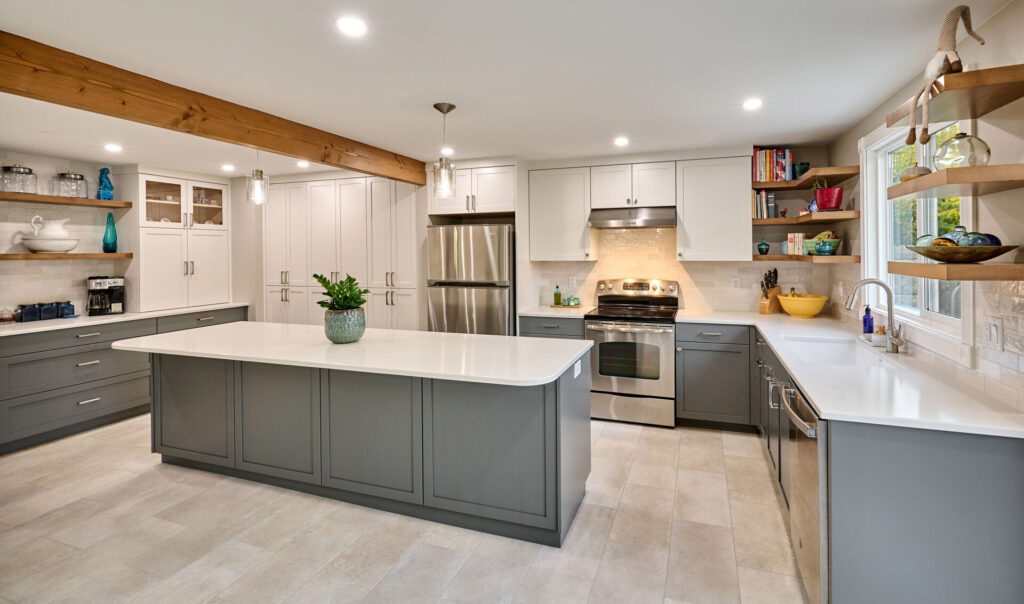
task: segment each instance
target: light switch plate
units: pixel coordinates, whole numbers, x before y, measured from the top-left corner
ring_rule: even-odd
[[[1003,329],[1002,318],[995,316],[984,316],[983,323],[983,343],[984,347],[1001,352],[1003,351],[1003,336],[1002,338]]]
[[[569,276],[567,282],[568,280],[568,287],[572,288],[576,288],[577,286],[577,280],[576,276]]]
[[[741,287],[741,282],[740,278],[736,277],[733,277],[731,281],[731,287],[737,289]]]
[[[577,360],[574,365],[573,367],[574,375],[573,374],[574,379],[578,377],[581,373],[582,367],[582,362],[581,360]]]

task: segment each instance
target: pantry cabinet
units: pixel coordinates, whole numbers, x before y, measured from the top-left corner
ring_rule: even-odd
[[[309,313],[309,288],[280,286],[271,286],[266,288],[265,321],[277,323],[304,324],[308,322]]]
[[[530,171],[529,176],[529,222],[530,226],[529,255],[531,261],[588,261],[597,260],[596,247],[593,243],[593,235],[588,224],[591,196],[591,168],[584,167]]]
[[[368,234],[369,240],[369,274],[366,285],[370,288],[416,288],[417,262],[416,220],[415,186],[380,178],[368,178],[369,200]]]
[[[222,231],[207,230],[205,231],[189,231],[187,251],[188,251],[189,273],[187,278],[188,292],[188,306],[197,306],[230,302],[230,245],[227,233]]]
[[[183,307],[188,306],[188,282],[187,235],[185,231],[162,228],[142,228],[139,235],[138,265],[139,304],[141,312]]]
[[[419,300],[418,289],[388,289],[374,288],[366,295],[367,303],[365,308],[367,327],[386,329],[394,329],[415,330],[419,329]]]
[[[309,217],[309,187],[307,183],[270,184],[268,198],[264,206],[264,262],[265,284],[272,285],[306,286],[312,281],[308,267],[307,228]]]
[[[452,215],[482,213],[515,212],[515,166],[496,166],[490,167],[456,169],[455,174],[455,191],[452,197],[442,198],[431,195],[428,213]]]
[[[676,205],[676,185],[675,162],[657,162],[653,163],[594,166],[590,168],[591,180],[591,208],[596,209],[632,207],[648,207],[671,206]]]
[[[677,261],[750,261],[752,252],[752,237],[750,173],[750,156],[682,161],[676,162],[677,218]]]
[[[333,181],[319,181],[309,183],[309,223],[308,228],[310,285],[315,285],[312,274],[321,274],[333,281],[343,280],[348,273],[362,283],[366,280],[367,247],[366,226],[366,177]]]

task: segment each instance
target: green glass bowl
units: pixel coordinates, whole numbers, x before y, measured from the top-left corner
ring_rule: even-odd
[[[816,239],[804,240],[804,245],[805,249],[809,255],[819,255],[815,248],[815,247],[819,241],[828,241],[832,243],[833,249],[830,255],[836,255],[840,246],[842,239],[838,238],[836,239],[821,239],[823,240]]]

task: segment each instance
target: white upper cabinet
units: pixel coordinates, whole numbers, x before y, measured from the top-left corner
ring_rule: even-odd
[[[632,205],[632,182],[633,172],[630,165],[594,166],[590,168],[591,190],[591,208],[596,209],[628,207]]]
[[[307,227],[309,219],[309,188],[306,183],[271,184],[267,201],[264,206],[264,275],[266,285],[286,285],[299,286],[310,285],[312,281],[308,268],[308,248]]]
[[[662,207],[676,205],[676,185],[675,162],[656,162],[656,163],[632,164],[632,177],[633,205],[641,207]]]
[[[492,167],[456,169],[455,174],[455,192],[452,198],[438,198],[431,195],[429,205],[429,214],[459,214],[515,212],[515,166],[497,166]]]
[[[339,221],[335,181],[319,181],[309,183],[309,229],[308,233],[309,253],[309,271],[311,279],[313,274],[321,274],[332,280],[336,279],[339,265],[339,239],[337,232]],[[314,285],[316,280],[311,280],[310,285]]]
[[[148,175],[139,175],[139,210],[140,227],[147,227],[177,229],[182,229],[187,226],[188,198],[186,181],[181,179]]]
[[[416,186],[380,178],[369,178],[370,214],[368,231],[370,255],[369,262],[370,273],[365,287],[372,288],[396,287],[401,288],[417,287],[418,245],[416,235]]]
[[[586,167],[530,171],[529,186],[530,261],[582,261],[597,260],[596,248],[592,247],[592,235],[588,223],[591,196],[590,185],[591,169]]]
[[[229,206],[226,202],[228,198],[227,185],[193,181],[187,181],[187,204],[186,208],[189,228],[199,230],[227,230]]]
[[[337,190],[338,220],[336,229],[339,241],[340,261],[338,270],[340,280],[350,273],[361,284],[367,283],[368,246],[367,231],[368,202],[366,178],[355,178],[336,181]]]
[[[715,159],[679,161],[676,168],[678,197],[677,204],[677,261],[750,261],[752,256],[752,225],[750,210],[750,156]]]
[[[394,192],[393,181],[381,178],[369,178],[369,218],[367,227],[369,242],[369,274],[365,288],[381,288],[390,286],[392,267],[392,248],[393,198]]]
[[[391,286],[399,288],[415,288],[418,284],[418,243],[416,233],[417,218],[416,213],[416,186],[406,183],[392,182],[395,189],[394,216],[392,223],[392,265]]]

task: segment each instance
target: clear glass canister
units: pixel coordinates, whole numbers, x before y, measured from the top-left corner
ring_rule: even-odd
[[[84,198],[88,197],[87,184],[85,177],[81,174],[70,172],[58,173],[53,179],[52,185],[53,189],[53,194],[57,196]]]
[[[988,164],[991,155],[989,146],[980,138],[963,133],[959,133],[939,146],[936,150],[933,157],[933,163],[936,170],[952,168],[984,166]]]
[[[31,169],[17,164],[0,167],[0,191],[8,192],[29,193],[33,194],[37,193],[37,176]]]

